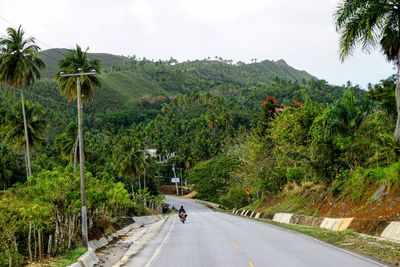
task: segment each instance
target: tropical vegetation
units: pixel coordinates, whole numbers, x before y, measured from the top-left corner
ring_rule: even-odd
[[[397,76],[391,76],[376,84],[370,84],[367,92],[349,83],[342,86],[334,86],[305,72],[295,70],[283,61],[254,61],[250,64],[215,58],[180,63],[175,59],[155,61],[133,57],[103,56],[104,63],[77,46],[73,49],[44,51],[41,58],[49,68],[42,71],[44,79],[38,80],[43,62],[38,60],[38,48],[31,39],[23,40],[23,29],[8,29],[8,36],[1,39],[0,66],[0,229],[0,266],[17,266],[66,253],[85,244],[82,227],[82,180],[86,186],[86,206],[88,221],[88,238],[93,239],[115,231],[126,217],[161,212],[160,185],[170,184],[170,177],[181,177],[198,192],[197,198],[221,203],[225,207],[236,208],[248,205],[261,209],[267,207],[275,211],[301,211],[308,214],[322,212],[318,209],[306,210],[312,192],[324,199],[345,199],[355,204],[371,200],[371,189],[383,184],[394,189],[400,185],[398,177],[400,145],[392,133],[396,127],[397,110],[395,94]],[[369,18],[371,29],[360,30],[365,21],[352,20],[373,5],[373,1],[344,1],[337,11],[338,29],[343,35],[341,46],[345,57],[356,43],[372,44],[368,34],[377,32],[383,24]],[[32,68],[13,73],[20,60],[27,60]],[[26,51],[25,57],[14,59],[19,50]],[[17,92],[21,93],[23,110],[19,108]],[[17,50],[12,50],[12,43],[22,43]],[[386,14],[392,14],[386,9],[381,11]]]

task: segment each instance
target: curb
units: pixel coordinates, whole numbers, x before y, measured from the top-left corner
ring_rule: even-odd
[[[162,215],[151,215],[149,216],[132,217],[134,223],[127,226],[121,229],[107,237],[103,237],[97,240],[93,240],[88,243],[88,251],[86,252],[78,258],[77,262],[67,266],[68,267],[92,267],[100,261],[95,252],[95,251],[107,245],[116,238],[126,234],[133,229],[136,229],[148,224],[152,224],[164,218]],[[135,242],[146,232],[147,228],[142,229],[144,230],[137,233],[141,235],[135,239],[135,237],[133,242]]]
[[[128,250],[124,255],[117,263],[112,266],[114,267],[119,267],[129,262],[129,260],[139,252],[149,241],[153,240],[160,230],[164,224],[167,219],[168,218],[164,218],[152,224],[149,228],[144,228],[144,230],[135,235],[133,243],[131,245]]]
[[[266,218],[279,223],[304,225],[318,227],[334,231],[353,230],[361,234],[364,234],[385,239],[389,241],[400,242],[400,222],[396,221],[391,221],[373,220],[354,218],[334,218],[316,217],[286,213],[265,214],[243,209],[233,209],[231,213],[234,215],[253,218],[257,219],[262,218]],[[360,227],[362,221],[363,223],[369,227]]]

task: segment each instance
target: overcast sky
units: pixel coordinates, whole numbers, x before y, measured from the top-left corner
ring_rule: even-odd
[[[0,0],[0,34],[4,34],[7,27],[21,24],[27,33],[37,38],[42,49],[53,47],[73,48],[77,43],[84,47],[90,46],[90,52],[103,52],[121,55],[134,55],[151,59],[167,59],[172,56],[180,61],[218,56],[236,61],[241,60],[249,63],[253,57],[260,61],[266,59],[273,60],[284,59],[289,65],[306,71],[333,84],[343,85],[348,80],[365,87],[368,82],[376,82],[394,73],[393,65],[385,61],[379,50],[368,55],[358,52],[346,60],[344,64],[340,63],[338,55],[338,37],[335,31],[332,15],[339,0],[167,0],[42,0],[38,1],[28,0]]]

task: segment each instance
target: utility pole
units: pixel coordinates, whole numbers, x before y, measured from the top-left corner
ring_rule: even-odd
[[[84,159],[83,136],[83,111],[82,113],[83,108],[81,91],[80,76],[95,75],[96,73],[94,69],[90,72],[82,72],[82,69],[78,68],[78,73],[66,74],[62,72],[60,73],[60,77],[76,77],[77,91],[77,98],[78,120],[78,132],[79,150],[80,172],[80,180],[81,202],[81,207],[82,229],[82,241],[84,246],[88,247],[88,225],[87,215],[86,196],[85,187],[84,164]]]
[[[147,150],[138,150],[142,152],[143,152],[143,166],[144,170],[143,177],[144,178],[143,181],[143,190],[146,190],[146,154]],[[143,200],[144,207],[145,206],[147,206],[147,201],[145,197]]]
[[[184,193],[183,190],[183,180],[182,169],[184,168],[179,168],[180,172],[180,180],[181,192],[181,196],[185,195],[182,193]]]
[[[173,170],[175,183],[176,189],[176,195],[179,196],[178,186],[176,174],[175,169],[175,164],[171,165],[173,166]]]
[[[144,170],[143,177],[144,175],[143,186],[144,190],[146,187],[146,163],[145,152],[146,154],[147,150],[138,150],[142,152],[143,152],[143,164]]]

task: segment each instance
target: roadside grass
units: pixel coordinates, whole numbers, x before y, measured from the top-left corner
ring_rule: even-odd
[[[396,266],[400,266],[400,243],[396,243],[383,240],[369,236],[363,235],[350,230],[342,231],[331,231],[317,227],[289,224],[284,224],[265,219],[259,219],[260,221],[305,234],[340,248],[357,253],[366,257],[375,259],[384,263]]]
[[[306,215],[315,216],[315,211],[311,211],[308,207],[310,203],[310,199],[306,197],[296,194],[292,194],[288,195],[281,201],[273,205],[263,209],[262,212],[268,214],[268,213],[272,214],[277,213],[283,211],[290,213],[293,212]]]
[[[45,266],[63,267],[75,263],[79,257],[87,251],[87,248],[85,247],[78,247],[67,252],[67,254],[62,256],[56,257],[52,259],[49,260],[49,261]]]

